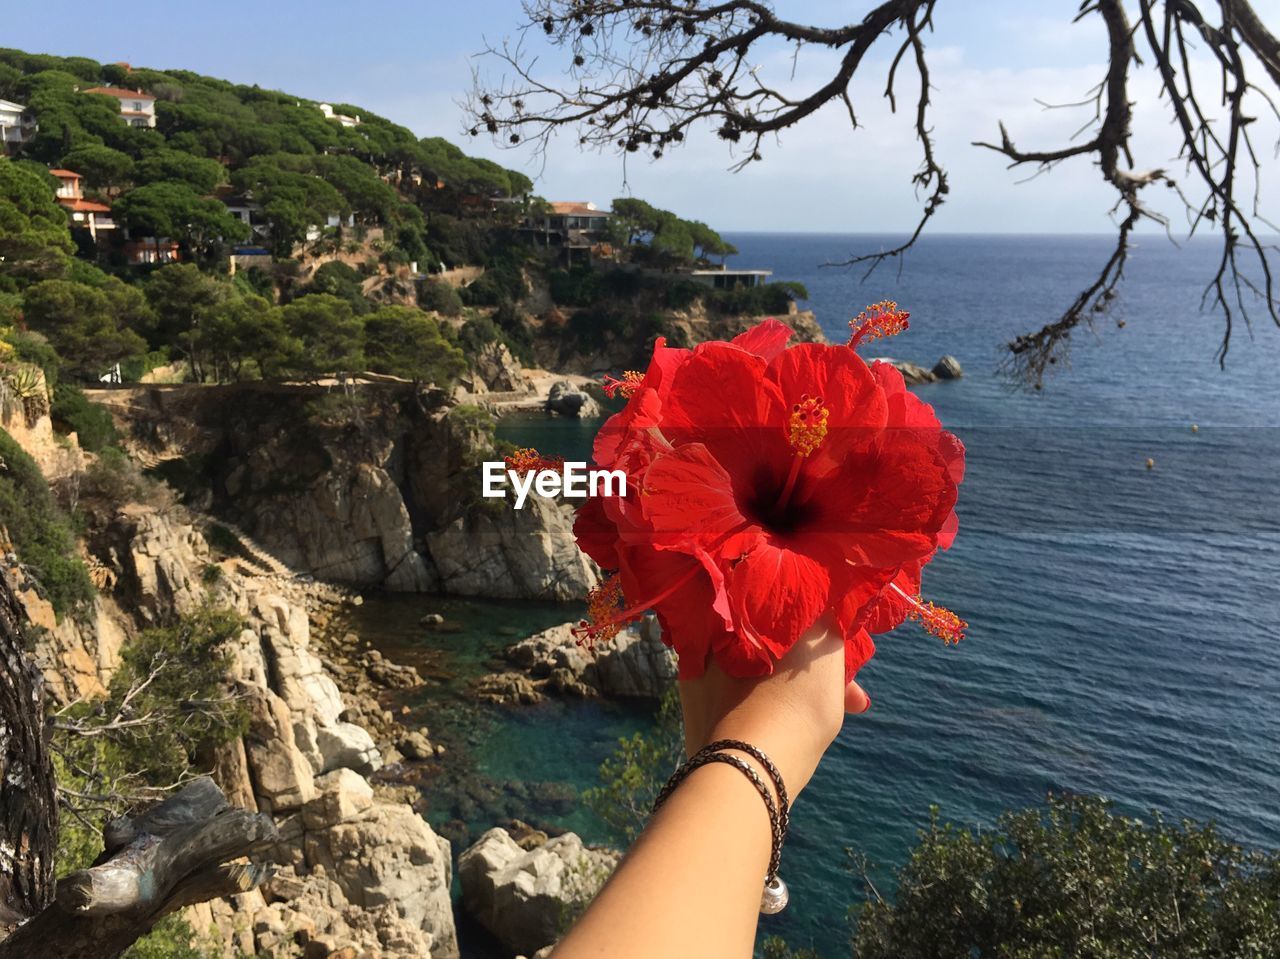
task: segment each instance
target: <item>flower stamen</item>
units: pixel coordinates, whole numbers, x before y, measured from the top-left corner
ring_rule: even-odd
[[[620,379],[607,374],[603,379],[602,387],[607,397],[612,398],[618,395],[628,399],[638,390],[645,374],[634,370],[627,370]]]
[[[896,335],[908,329],[909,312],[898,310],[898,304],[891,300],[885,300],[868,306],[865,310],[849,322],[852,333],[848,346],[855,349],[860,343]]]
[[[907,618],[916,621],[929,633],[943,640],[946,645],[958,644],[964,637],[968,623],[953,612],[921,597],[909,595],[894,583],[889,585],[908,605]]]
[[[803,394],[800,401],[793,405],[788,426],[788,443],[799,457],[808,457],[821,445],[828,432],[827,423],[830,411],[824,406],[822,397]]]
[[[504,458],[506,468],[522,476],[528,473],[543,470],[561,471],[564,464],[563,457],[545,457],[534,448],[518,448]]]
[[[688,582],[702,567],[695,563],[682,575],[653,598],[626,607],[619,573],[613,573],[602,583],[588,592],[588,619],[581,620],[571,631],[579,645],[585,645],[590,649],[597,642],[606,642],[615,637],[627,623],[638,621],[644,612],[652,608]]]

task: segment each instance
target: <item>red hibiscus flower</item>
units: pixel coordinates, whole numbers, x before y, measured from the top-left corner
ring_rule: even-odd
[[[849,679],[875,650],[870,637],[912,617],[949,641],[959,640],[965,626],[957,617],[919,598],[920,572],[939,548],[949,548],[957,530],[954,508],[965,455],[959,440],[942,429],[931,408],[906,390],[900,373],[885,363],[868,364],[848,345],[800,344],[786,348],[793,331],[771,318],[729,342],[706,342],[691,350],[669,348],[659,338],[648,370],[607,381],[605,389],[628,397],[627,405],[600,429],[593,451],[598,465],[627,473],[627,496],[586,500],[574,525],[579,544],[603,568],[616,571],[590,598],[590,619],[578,631],[588,641],[605,640],[649,608],[657,612],[665,640],[678,651],[682,678],[698,677],[712,656],[731,676],[764,675],[818,619],[826,616],[844,635]],[[907,315],[882,302],[857,319],[852,344],[905,329]]]

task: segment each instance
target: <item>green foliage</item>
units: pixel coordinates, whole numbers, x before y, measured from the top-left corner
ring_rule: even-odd
[[[455,379],[468,368],[463,352],[447,338],[437,320],[416,308],[400,306],[385,306],[366,316],[364,323],[364,354],[370,371],[397,376],[419,383],[429,382],[448,390]]]
[[[803,284],[791,281],[782,281],[730,290],[716,290],[708,296],[709,305],[718,312],[728,315],[756,316],[787,313],[794,299],[808,299],[808,292]]]
[[[179,915],[175,914],[163,918],[149,934],[141,938],[123,954],[122,959],[219,959],[221,951],[211,947],[204,947],[198,943],[196,932],[188,922]]]
[[[100,144],[85,142],[70,151],[62,157],[61,166],[83,175],[86,186],[96,189],[111,189],[120,187],[130,182],[134,172],[134,160],[126,153]]]
[[[993,831],[972,831],[940,823],[936,809],[908,863],[900,870],[894,903],[873,899],[864,906],[859,922],[856,953],[860,959],[918,959],[940,956],[1106,959],[1205,959],[1228,956],[1270,956],[1280,954],[1280,854],[1251,853],[1221,839],[1211,826],[1166,823],[1158,814],[1146,822],[1116,815],[1107,801],[1084,797],[1050,797],[1047,808],[1006,813]]]
[[[761,943],[763,959],[822,959],[818,952],[809,948],[791,949],[782,938],[775,936],[768,936]]]
[[[456,317],[462,314],[464,304],[456,289],[452,285],[442,281],[427,280],[418,285],[418,304],[422,309],[434,312],[446,317]]]
[[[137,235],[173,238],[188,250],[197,254],[207,253],[216,242],[246,240],[249,236],[249,227],[228,212],[225,206],[217,200],[204,197],[188,183],[163,179],[131,190],[113,203],[113,214]]]
[[[134,178],[139,185],[155,183],[182,183],[198,194],[209,194],[226,179],[226,171],[222,164],[216,160],[195,156],[188,152],[166,148],[150,152],[137,164]]]
[[[54,200],[52,177],[0,156],[0,290],[7,282],[14,283],[32,279],[60,275],[67,258],[75,249],[68,226],[67,214]]]
[[[343,262],[335,260],[327,262],[318,267],[301,294],[321,293],[347,300],[357,312],[364,312],[369,306],[363,296],[362,289],[363,276],[357,270]]]
[[[54,387],[51,408],[52,420],[65,432],[76,432],[81,447],[92,452],[100,452],[105,448],[117,445],[119,437],[110,414],[106,409],[89,401],[81,389],[73,384],[59,381]]]
[[[93,595],[93,587],[85,567],[78,557],[71,521],[58,507],[38,466],[5,431],[0,430],[0,461],[5,465],[0,471],[0,514],[17,555],[60,617],[89,601]]]
[[[652,729],[619,740],[617,750],[599,767],[601,785],[584,791],[582,801],[628,846],[645,826],[659,790],[684,758],[684,741],[679,694],[673,685],[665,694]]]
[[[244,626],[236,612],[207,604],[171,624],[145,630],[122,650],[120,666],[111,680],[105,700],[79,704],[66,711],[56,746],[58,753],[88,781],[91,791],[118,796],[122,802],[151,788],[165,788],[199,770],[211,750],[242,735],[247,728],[247,711],[225,690],[225,678],[231,662],[225,646]]]
[[[299,299],[283,307],[281,312],[284,326],[288,334],[300,341],[302,348],[294,366],[304,375],[315,376],[356,371],[363,367],[361,344],[363,331],[361,322],[348,302],[327,294],[316,294]]]
[[[597,302],[605,294],[605,281],[602,274],[587,264],[576,266],[568,270],[554,270],[548,276],[551,297],[554,302],[561,305],[573,307],[587,307]]]
[[[460,295],[464,304],[476,306],[499,306],[505,303],[517,303],[529,294],[528,288],[520,263],[508,255],[491,261],[483,274],[462,290]]]
[[[702,221],[687,221],[668,211],[659,209],[638,198],[618,198],[612,202],[613,221],[610,228],[614,242],[623,247],[633,247],[633,258],[661,266],[670,266],[734,254],[738,250]]]

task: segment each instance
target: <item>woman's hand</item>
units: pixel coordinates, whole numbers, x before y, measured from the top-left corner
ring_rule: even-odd
[[[752,954],[763,886],[771,849],[770,821],[764,804],[740,771],[718,762],[693,770],[666,801],[592,905],[556,949],[555,959],[744,959]],[[701,678],[680,684],[689,754],[717,738],[740,739],[760,748],[776,764],[792,797],[802,789],[841,727],[845,711],[864,712],[870,702],[857,683],[845,687],[843,646],[839,634],[820,624],[803,637],[766,678],[734,680],[713,664]],[[744,760],[756,766],[756,760],[738,752]]]
[[[701,678],[680,682],[687,755],[691,755],[709,742],[726,738],[743,740],[763,750],[777,765],[793,798],[809,780],[823,755],[840,730],[846,712],[859,713],[867,711],[871,701],[855,681],[845,685],[843,644],[839,633],[820,621],[778,662],[772,675],[750,679],[732,679],[712,661]]]

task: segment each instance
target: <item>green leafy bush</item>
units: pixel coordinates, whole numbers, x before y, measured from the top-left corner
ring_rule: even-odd
[[[601,766],[599,772],[600,786],[583,791],[583,803],[610,828],[616,837],[629,845],[644,828],[659,790],[684,758],[684,739],[679,694],[673,685],[662,699],[653,728],[619,740],[616,750]]]
[[[73,384],[59,381],[54,387],[51,408],[52,420],[65,432],[76,432],[81,447],[92,452],[99,452],[106,448],[118,445],[119,437],[110,414],[106,409],[89,401],[81,389]]]
[[[940,822],[936,808],[907,864],[898,872],[898,888],[892,903],[873,894],[861,911],[856,942],[858,959],[925,959],[939,956],[1100,959],[1197,959],[1280,956],[1280,854],[1250,852],[1220,838],[1213,827],[1186,822],[1171,826],[1156,813],[1146,822],[1117,815],[1108,801],[1087,797],[1050,797],[1047,807],[1006,813],[993,830],[969,830]]]
[[[419,285],[417,294],[418,304],[423,310],[432,311],[446,317],[456,317],[462,314],[464,304],[456,289],[450,284],[436,280],[426,280]]]
[[[788,312],[793,301],[808,298],[808,291],[802,283],[789,281],[780,281],[752,287],[714,291],[708,298],[709,304],[721,314],[754,316],[770,314],[784,314]]]
[[[19,558],[60,617],[89,601],[95,593],[87,571],[76,552],[73,528],[69,517],[58,507],[38,466],[5,431],[0,431],[0,516]]]

